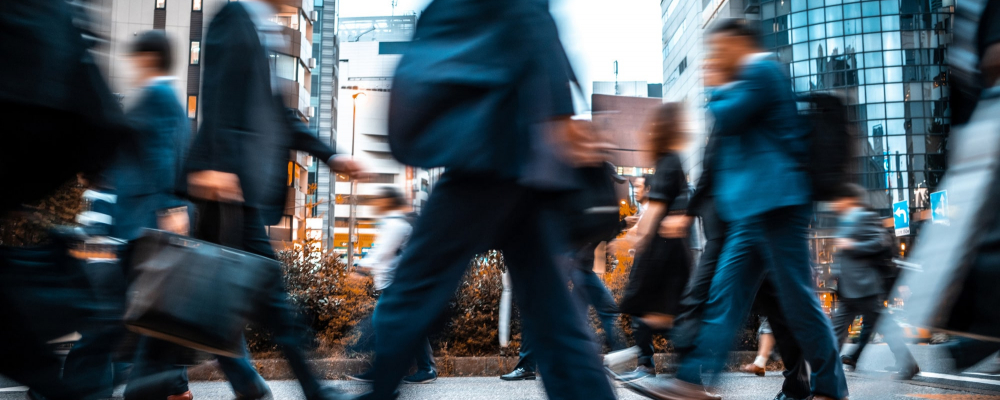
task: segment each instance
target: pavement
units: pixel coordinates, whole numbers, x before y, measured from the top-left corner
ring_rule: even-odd
[[[1000,400],[1000,375],[986,374],[981,367],[962,373],[949,372],[949,363],[939,346],[913,345],[911,349],[924,371],[912,381],[892,381],[882,368],[893,363],[891,353],[885,345],[872,344],[867,348],[860,362],[858,371],[847,374],[852,399],[909,399]],[[441,378],[431,384],[403,386],[401,400],[463,400],[468,399],[525,400],[546,398],[540,381],[504,382],[495,377],[463,377],[459,378]],[[772,399],[781,387],[782,378],[779,372],[769,372],[764,378],[735,372],[723,374],[716,391],[727,400]],[[227,382],[192,382],[191,388],[196,400],[233,399],[232,392]],[[303,399],[297,382],[285,380],[269,381],[275,400]],[[25,399],[24,388],[16,387],[14,383],[0,379],[0,400]],[[365,384],[347,381],[329,381],[330,384],[352,393],[362,393],[368,388]],[[625,388],[617,388],[618,396],[621,400],[643,399]],[[122,395],[119,388],[117,396]]]

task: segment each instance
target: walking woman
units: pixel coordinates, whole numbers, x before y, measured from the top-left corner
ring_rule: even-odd
[[[653,359],[653,335],[670,329],[673,325],[673,318],[680,310],[679,303],[690,274],[691,258],[684,228],[663,236],[658,232],[662,221],[672,213],[683,213],[687,203],[688,189],[679,154],[687,145],[687,136],[684,129],[683,107],[682,103],[666,103],[655,111],[647,128],[640,132],[649,152],[656,160],[656,170],[650,181],[645,182],[649,188],[647,208],[633,230],[616,245],[630,244],[636,255],[624,296],[620,305],[621,312],[632,316],[633,336],[640,353],[637,370],[618,377],[624,381],[634,381],[656,374]]]

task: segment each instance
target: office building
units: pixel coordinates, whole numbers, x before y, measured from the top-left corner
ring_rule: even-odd
[[[426,200],[435,176],[427,171],[402,165],[393,159],[390,153],[387,133],[389,96],[392,88],[392,78],[403,51],[413,35],[416,22],[416,15],[343,18],[339,19],[340,45],[338,96],[341,102],[337,110],[337,141],[340,152],[354,154],[369,167],[371,175],[357,184],[357,193],[352,193],[352,184],[348,176],[340,174],[335,175],[334,238],[333,250],[346,255],[349,241],[351,206],[351,197],[356,196],[360,204],[366,196],[375,195],[382,186],[397,186],[418,212]],[[354,255],[364,257],[376,234],[375,223],[378,216],[371,207],[362,204],[356,208],[357,244]]]
[[[645,81],[594,81],[592,94],[610,95],[615,96],[644,97],[653,97],[658,98],[662,97],[662,84],[658,83],[648,83]]]

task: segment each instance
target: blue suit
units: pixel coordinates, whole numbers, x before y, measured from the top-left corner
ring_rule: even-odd
[[[720,217],[727,225],[724,244],[702,319],[703,325],[694,342],[695,348],[683,357],[676,378],[686,382],[700,384],[702,368],[720,373],[737,331],[744,323],[756,293],[765,278],[771,283],[791,331],[813,373],[812,393],[838,399],[848,397],[846,383],[830,321],[823,313],[813,287],[807,237],[811,209],[808,177],[801,167],[807,148],[806,132],[797,114],[795,101],[789,81],[775,61],[755,57],[744,65],[735,82],[716,90],[707,107],[715,120],[714,134],[717,140],[712,161],[714,201]]]
[[[573,114],[570,82],[574,79],[545,0],[434,0],[423,13],[410,46],[398,65],[390,101],[389,136],[392,153],[402,163],[424,167],[446,167],[446,171],[425,205],[401,258],[394,283],[385,290],[377,306],[375,376],[373,399],[390,399],[423,341],[448,306],[474,255],[493,249],[501,250],[512,279],[526,337],[530,336],[548,398],[611,400],[615,396],[601,365],[591,333],[576,307],[566,285],[567,275],[557,267],[556,255],[568,247],[568,231],[559,222],[558,197],[539,188],[571,184],[572,169],[555,161],[554,152],[538,128],[549,119]]]

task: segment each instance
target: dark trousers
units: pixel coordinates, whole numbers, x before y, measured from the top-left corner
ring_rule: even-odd
[[[443,314],[461,281],[472,257],[489,249],[501,250],[513,281],[514,297],[522,314],[525,336],[531,339],[539,370],[545,377],[543,383],[549,397],[555,399],[615,399],[614,393],[604,372],[589,331],[578,312],[568,312],[575,306],[566,284],[566,274],[557,267],[556,257],[567,232],[553,225],[554,217],[544,212],[551,207],[547,196],[511,181],[481,176],[461,176],[447,171],[431,195],[404,251],[393,285],[386,289],[377,306],[375,376],[373,399],[390,399],[406,371],[408,364],[435,323]]]
[[[808,253],[807,235],[810,210],[808,206],[797,206],[778,209],[761,215],[730,223],[702,319],[703,323],[696,340],[694,349],[683,357],[677,376],[681,381],[702,384],[701,371],[703,366],[718,375],[724,367],[736,333],[748,316],[752,301],[765,277],[772,283],[776,291],[780,307],[787,319],[788,325],[815,377],[812,390],[814,394],[838,398],[847,397],[847,387],[830,321],[823,313],[814,289]]]
[[[683,356],[692,350],[701,327],[701,320],[715,274],[724,241],[726,224],[717,217],[712,203],[707,202],[701,216],[707,241],[697,266],[686,288],[682,302],[683,310],[675,320],[675,326],[671,333],[671,339],[676,351]],[[792,334],[779,304],[776,292],[771,284],[766,279],[762,284],[755,301],[755,306],[770,322],[778,350],[785,367],[782,392],[793,398],[807,398],[811,394],[809,369],[802,357],[801,349]]]
[[[906,345],[902,330],[891,318],[881,318],[884,314],[884,307],[881,299],[877,295],[854,299],[840,299],[840,304],[833,319],[834,328],[839,343],[843,344],[847,339],[849,328],[857,315],[862,316],[863,322],[857,345],[847,356],[854,360],[858,360],[862,352],[877,329],[883,335],[883,339],[892,351],[897,367],[907,367],[917,364]]]
[[[60,380],[60,361],[51,349],[30,328],[31,315],[24,314],[10,306],[0,290],[0,320],[5,322],[4,328],[0,330],[0,374],[32,389],[32,391],[50,400],[78,400],[82,395]]]
[[[588,246],[578,254],[574,260],[575,268],[570,269],[570,279],[573,285],[573,295],[584,321],[589,321],[589,307],[593,306],[599,319],[605,334],[605,344],[612,350],[619,350],[625,348],[625,344],[619,322],[619,313],[617,305],[612,295],[598,275],[593,270],[595,244],[594,246]]]
[[[278,280],[268,289],[269,296],[256,318],[256,322],[273,334],[273,340],[282,352],[299,382],[307,399],[312,399],[319,395],[321,388],[319,380],[308,365],[305,353],[305,337],[302,333],[305,328],[292,307],[282,281]],[[262,219],[254,208],[207,202],[199,205],[199,219],[197,231],[200,238],[212,242],[218,243],[270,258],[276,258],[268,237]],[[253,367],[249,359],[249,354],[239,358],[218,357],[219,365],[225,375],[238,395],[255,398],[265,395],[268,391],[266,383]],[[233,227],[232,221],[233,207],[240,209],[235,212],[242,213],[242,226]],[[242,233],[239,241],[234,243],[233,233]]]

